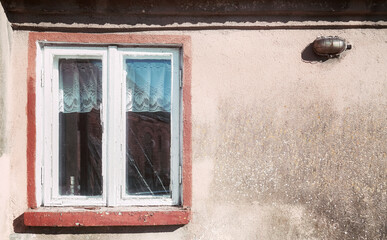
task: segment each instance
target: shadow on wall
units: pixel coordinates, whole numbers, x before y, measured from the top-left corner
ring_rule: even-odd
[[[134,25],[139,24],[150,25],[161,26],[189,23],[193,24],[204,23],[210,24],[231,22],[242,23],[255,23],[256,21],[277,22],[323,20],[328,21],[351,21],[355,20],[364,21],[372,21],[387,20],[387,2],[373,0],[367,1],[357,0],[353,1],[347,0],[343,1],[327,0],[323,1],[317,0],[309,0],[291,1],[283,0],[261,1],[251,1],[247,0],[241,1],[230,0],[210,1],[205,0],[161,1],[152,0],[148,1],[120,0],[111,1],[103,0],[73,0],[60,2],[56,1],[37,0],[33,1],[13,0],[1,0],[10,22],[15,23],[39,23],[92,24],[102,25],[107,24],[121,24]],[[85,32],[92,32],[98,30],[91,27],[81,29]],[[128,31],[127,28],[121,31]]]
[[[24,225],[24,214],[23,214],[13,220],[13,227],[15,233],[24,233],[47,234],[89,234],[112,233],[146,233],[169,232],[173,232],[182,227],[181,225],[173,226],[145,226],[123,227],[116,226],[110,227],[29,227]]]
[[[318,55],[314,53],[313,48],[313,43],[311,43],[302,51],[301,56],[302,60],[305,62],[311,63],[324,62],[328,60],[330,58],[322,56],[318,56]]]

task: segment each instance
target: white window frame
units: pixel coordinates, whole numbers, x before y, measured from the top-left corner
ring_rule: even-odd
[[[42,80],[37,82],[36,90],[37,96],[36,112],[37,142],[37,166],[36,175],[37,203],[42,206],[139,206],[178,205],[182,202],[181,173],[181,120],[180,49],[176,47],[153,46],[149,47],[127,46],[104,46],[100,47],[86,46],[68,46],[51,44],[42,46],[38,44],[37,63],[37,77]],[[125,172],[126,166],[126,125],[126,74],[124,66],[126,58],[135,59],[171,59],[171,65],[171,159],[171,182],[170,186],[171,196],[134,196],[125,194],[126,184],[126,176]],[[102,59],[102,97],[101,118],[103,131],[102,138],[102,173],[103,181],[102,196],[61,196],[58,191],[59,129],[59,101],[55,89],[59,89],[59,79],[58,58],[77,59]]]

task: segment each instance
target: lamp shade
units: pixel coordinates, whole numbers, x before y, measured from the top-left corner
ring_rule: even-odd
[[[341,53],[348,49],[351,49],[351,45],[348,44],[346,40],[337,36],[320,36],[315,39],[313,43],[313,49],[316,54],[320,56],[323,56],[331,58],[340,56]]]

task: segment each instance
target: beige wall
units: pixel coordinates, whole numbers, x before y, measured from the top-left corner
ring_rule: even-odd
[[[8,102],[7,96],[9,96],[7,85],[10,74],[10,66],[11,38],[12,36],[10,26],[0,3],[0,177],[1,181],[0,182],[0,240],[3,237],[8,236],[11,230],[12,224],[12,220],[10,208],[10,195],[9,188],[10,164],[9,151],[7,151],[7,130],[8,125],[7,122],[7,118],[5,112],[7,111],[9,100]]]
[[[0,112],[4,112],[6,108],[6,104],[5,103],[6,99],[5,95],[6,91],[6,80],[9,74],[9,66],[11,47],[11,35],[12,30],[0,3],[0,63]],[[6,139],[4,135],[6,127],[5,120],[5,116],[1,113],[0,120],[0,157],[3,153],[5,148],[6,143]]]
[[[193,34],[193,57],[194,181],[194,219],[191,229],[203,239],[357,239],[361,238],[380,239],[386,219],[386,203],[387,117],[386,106],[387,102],[386,39],[387,30],[295,30],[199,32]],[[319,34],[343,36],[353,44],[353,49],[345,53],[341,58],[329,60],[323,63],[308,63],[301,60],[301,51]]]
[[[75,235],[67,234],[47,235],[34,233],[26,234],[11,234],[11,239],[129,239],[260,239],[381,239],[387,235],[385,227],[387,200],[386,192],[387,128],[387,72],[385,68],[387,60],[386,29],[350,29],[346,30],[216,30],[146,33],[151,34],[183,34],[192,36],[193,174],[193,219],[188,225],[167,232],[137,233]],[[12,73],[7,104],[7,115],[10,133],[7,158],[11,161],[8,183],[12,183],[10,191],[5,183],[0,187],[10,192],[10,204],[0,206],[0,213],[5,212],[11,222],[26,210],[26,96],[27,32],[17,31],[13,33]],[[321,34],[326,35],[338,35],[347,39],[353,44],[353,49],[344,53],[342,57],[324,62],[307,62],[302,60],[301,53],[305,47]],[[14,230],[9,220],[3,227],[0,238],[8,238],[8,234]]]

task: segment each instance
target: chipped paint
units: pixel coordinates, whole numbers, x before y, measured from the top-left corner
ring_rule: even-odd
[[[41,211],[31,210],[24,213],[24,222],[26,226],[49,226],[51,227],[56,226],[61,227],[104,226],[127,226],[172,225],[180,225],[187,224],[190,219],[190,210],[186,209],[178,210],[168,210],[170,211],[162,210],[153,212],[135,211],[120,212],[121,214],[110,210],[102,214],[92,211],[76,210],[78,211],[65,211],[61,212],[48,209],[47,211]]]

